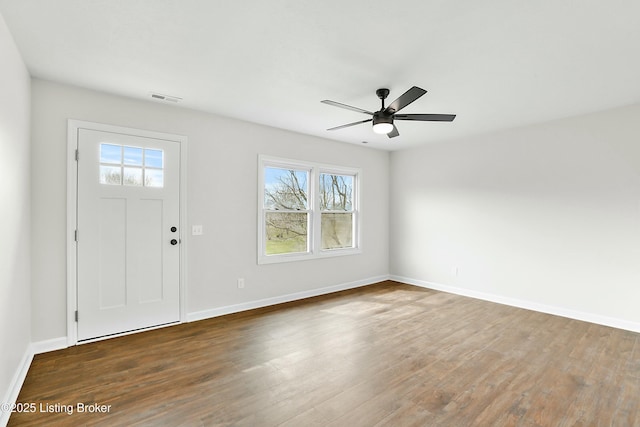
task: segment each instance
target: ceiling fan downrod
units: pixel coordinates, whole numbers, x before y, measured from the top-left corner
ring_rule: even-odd
[[[379,111],[383,111],[385,108],[385,100],[388,96],[390,92],[390,90],[386,88],[381,88],[376,90],[376,94],[381,101],[381,110]]]

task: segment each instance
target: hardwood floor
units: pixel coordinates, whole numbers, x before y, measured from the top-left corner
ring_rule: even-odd
[[[83,345],[36,356],[19,397],[20,403],[36,403],[36,413],[13,413],[8,426],[77,425],[98,426],[558,426],[640,426],[640,334],[391,282],[281,305]],[[111,405],[106,413],[78,413],[77,403]],[[69,404],[74,413],[40,411],[57,407],[60,412]]]

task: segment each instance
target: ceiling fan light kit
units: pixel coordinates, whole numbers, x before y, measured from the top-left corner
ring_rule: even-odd
[[[388,88],[383,88],[376,90],[376,94],[381,101],[381,110],[373,112],[337,102],[328,100],[321,101],[322,103],[366,114],[372,116],[372,118],[343,125],[328,129],[329,131],[341,129],[363,123],[372,122],[373,126],[373,131],[378,134],[386,134],[390,138],[399,136],[399,132],[394,124],[394,120],[429,121],[454,121],[456,114],[397,114],[400,110],[416,100],[425,94],[427,90],[414,86],[411,88],[385,108],[385,100],[390,92]]]
[[[373,120],[373,131],[378,134],[388,134],[392,131],[394,126],[393,123],[393,116],[386,116],[382,115],[378,112],[374,114]]]

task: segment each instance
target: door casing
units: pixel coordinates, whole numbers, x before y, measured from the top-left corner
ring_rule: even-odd
[[[186,194],[187,184],[187,140],[186,136],[97,123],[70,119],[68,123],[67,144],[67,282],[67,346],[78,345],[77,324],[75,314],[78,308],[77,295],[77,248],[76,244],[77,210],[77,202],[78,190],[77,186],[78,166],[76,159],[76,151],[78,147],[78,129],[86,129],[160,139],[176,142],[180,144],[180,218],[179,223],[181,243],[179,247],[180,253],[180,286],[180,324],[186,321],[186,276],[187,220]],[[90,340],[83,340],[82,343],[86,343],[138,332],[134,331]],[[146,328],[148,330],[164,326]]]

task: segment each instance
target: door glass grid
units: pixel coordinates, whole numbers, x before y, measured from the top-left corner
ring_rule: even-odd
[[[164,154],[163,150],[128,146],[105,143],[100,143],[100,149],[99,180],[101,184],[112,185],[119,185],[153,187],[160,188],[164,186]]]

